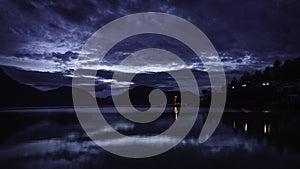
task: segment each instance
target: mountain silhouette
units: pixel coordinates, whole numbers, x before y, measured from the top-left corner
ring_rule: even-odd
[[[29,86],[20,83],[16,81],[10,77],[0,68],[0,78],[1,82],[0,93],[1,93],[0,100],[0,107],[5,107],[26,106],[41,106],[43,97],[42,96],[43,92],[39,90]]]
[[[18,82],[10,77],[0,68],[0,78],[1,82],[0,93],[1,93],[0,98],[0,108],[19,107],[30,107],[51,106],[73,106],[72,93],[72,88],[67,86],[61,87],[56,89],[43,92],[35,88]],[[80,91],[84,96],[89,97],[93,97],[88,93],[79,89],[74,89]],[[88,103],[83,103],[84,105],[88,105]]]
[[[150,107],[149,96],[151,92],[157,88],[141,85],[142,86],[137,86],[133,88],[129,89],[129,98],[131,102],[131,104],[138,107],[141,106],[146,107]],[[166,97],[166,101],[168,102],[164,102],[160,101],[163,99],[159,98],[155,99],[153,104],[155,105],[153,106],[165,106],[163,105],[172,106],[179,106],[181,101],[181,93],[178,91],[166,91],[162,90]],[[112,97],[110,96],[104,99],[98,99],[98,104],[101,105],[105,104],[109,105],[113,105]],[[185,95],[189,97],[189,99],[193,100],[199,100],[199,96],[196,95],[190,92],[183,92]],[[124,93],[114,97],[118,98],[116,99],[127,99],[125,93]],[[193,105],[193,103],[186,102],[185,105]]]
[[[18,82],[10,77],[0,68],[0,74],[1,86],[0,90],[1,94],[0,99],[0,108],[21,107],[30,107],[53,106],[73,106],[72,92],[72,88],[67,86],[59,87],[59,88],[47,91],[41,91],[35,88]],[[139,106],[150,106],[149,95],[155,88],[148,86],[137,86],[129,90],[129,94],[130,100],[132,105]],[[163,106],[164,105],[170,106],[179,105],[181,100],[180,96],[180,92],[176,91],[164,91],[167,101],[166,103],[159,102],[159,98],[157,98],[157,105]],[[114,105],[111,96],[104,98],[96,98],[99,105],[106,105],[110,106]],[[93,96],[87,92],[80,89],[75,89],[81,92],[82,97],[93,99]],[[185,93],[192,99],[199,99],[199,96],[189,92]],[[87,99],[86,103],[82,103],[82,106],[89,106],[90,104]],[[121,98],[125,96],[124,92],[123,94],[116,96],[117,98]],[[188,102],[184,104],[189,104]]]

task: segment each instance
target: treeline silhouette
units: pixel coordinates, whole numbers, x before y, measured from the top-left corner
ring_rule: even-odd
[[[245,72],[240,79],[233,78],[231,82],[227,87],[228,89],[227,106],[247,106],[258,107],[263,106],[267,107],[276,106],[294,106],[299,107],[300,99],[299,100],[300,92],[300,57],[285,61],[284,63],[279,60],[275,60],[272,66],[267,66],[263,71],[259,70],[252,74],[248,72]]]

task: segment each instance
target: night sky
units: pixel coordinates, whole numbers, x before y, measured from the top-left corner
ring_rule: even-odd
[[[52,0],[43,1],[25,0],[1,0],[0,15],[0,66],[11,76],[15,79],[43,90],[55,88],[60,86],[71,85],[72,74],[79,51],[86,41],[93,33],[104,25],[113,20],[126,15],[139,12],[162,12],[172,14],[183,18],[194,24],[204,32],[218,51],[224,66],[228,79],[241,74],[245,71],[253,71],[272,64],[275,59],[286,60],[300,56],[300,1],[294,0],[270,0],[266,1],[256,0],[247,1],[219,0],[184,1],[177,0],[161,1],[139,1],[135,0],[127,1],[120,0],[116,1],[100,1],[94,0],[76,1],[62,0],[58,1]],[[109,79],[109,72],[117,71],[128,73],[135,70],[135,66],[122,67],[118,66],[118,61],[136,50],[151,47],[158,47],[166,49],[186,58],[189,68],[199,71],[205,71],[202,65],[189,58],[193,54],[183,45],[171,38],[147,35],[139,36],[127,39],[116,46],[108,55],[105,63],[101,68],[98,79],[100,85],[104,86],[113,83],[120,85],[127,82],[117,82]],[[171,65],[157,65],[155,74],[164,71],[183,69],[180,65]],[[150,84],[157,84],[154,79],[143,83]],[[145,73],[152,73],[145,67],[141,71]]]

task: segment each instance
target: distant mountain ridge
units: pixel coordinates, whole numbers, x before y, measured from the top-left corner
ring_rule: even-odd
[[[0,79],[1,83],[0,92],[1,93],[0,100],[0,106],[3,107],[27,106],[41,106],[42,102],[41,101],[43,93],[39,90],[29,86],[20,83],[14,80],[10,77],[0,68]]]
[[[0,101],[0,108],[21,107],[29,107],[52,106],[73,106],[72,92],[72,88],[65,86],[55,89],[43,92],[35,88],[18,82],[10,77],[0,68],[0,77],[1,83],[0,94],[1,92]],[[148,97],[151,91],[155,89],[155,88],[147,86],[138,86],[129,90],[129,94],[132,104],[136,106],[150,106],[149,102]],[[180,92],[176,91],[164,91],[167,99],[167,103],[161,103],[160,105],[166,104],[169,106],[177,104],[181,101],[180,96]],[[97,98],[98,105],[113,105],[112,97],[109,96],[105,98]],[[187,93],[190,98],[199,99],[199,96],[196,95],[189,92]],[[79,89],[85,97],[94,97],[88,93]],[[125,94],[121,94],[115,97],[123,97]],[[83,103],[83,106],[88,106],[90,103]],[[177,99],[174,101],[175,96]]]
[[[0,79],[1,83],[0,92],[1,93],[0,98],[0,108],[11,107],[28,107],[51,106],[73,106],[72,95],[72,88],[64,86],[56,89],[43,92],[35,88],[18,82],[10,77],[0,68]],[[89,93],[82,91],[87,96],[91,96]]]

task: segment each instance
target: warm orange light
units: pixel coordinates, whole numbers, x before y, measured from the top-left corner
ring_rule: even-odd
[[[177,121],[179,112],[177,108],[177,107],[174,107],[175,118]]]

